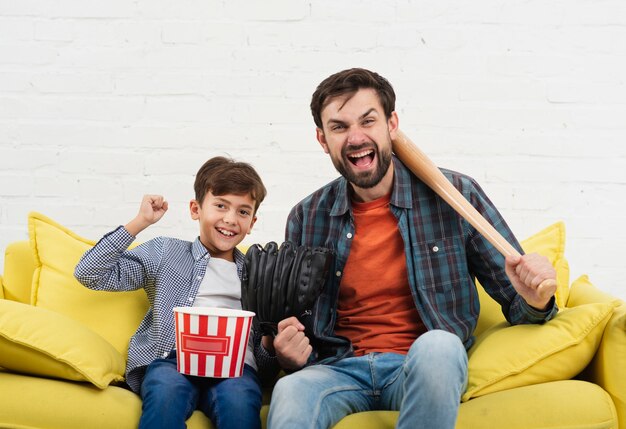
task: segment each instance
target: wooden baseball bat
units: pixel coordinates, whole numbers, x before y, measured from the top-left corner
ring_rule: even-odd
[[[393,151],[406,166],[421,180],[432,189],[458,213],[478,231],[504,256],[511,255],[521,255],[466,199],[452,184],[432,161],[401,131],[397,129],[397,137],[393,141]]]
[[[452,184],[432,161],[401,131],[397,130],[397,137],[392,142],[393,151],[404,164],[422,181],[433,190],[480,233],[504,256],[510,255],[519,256],[521,255],[465,198]],[[536,289],[541,289],[553,284],[557,282],[552,279],[546,279]]]

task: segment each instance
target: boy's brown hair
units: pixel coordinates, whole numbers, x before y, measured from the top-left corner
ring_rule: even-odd
[[[247,163],[235,161],[226,157],[218,156],[210,159],[203,164],[197,172],[194,184],[195,198],[198,204],[202,204],[204,198],[209,191],[215,195],[220,196],[228,194],[241,195],[249,194],[255,201],[255,213],[266,195],[267,191],[260,177],[253,167]]]
[[[323,129],[321,117],[321,112],[332,99],[338,96],[349,94],[348,100],[360,89],[369,88],[374,89],[377,93],[384,111],[386,117],[388,120],[395,109],[395,93],[391,85],[388,80],[376,73],[362,68],[352,68],[333,74],[320,83],[313,94],[310,106],[314,121],[318,128]]]

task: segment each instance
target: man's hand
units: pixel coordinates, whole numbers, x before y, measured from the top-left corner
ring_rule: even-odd
[[[556,272],[547,258],[535,253],[520,256],[506,256],[505,269],[508,276],[517,292],[521,295],[528,304],[538,310],[545,310],[550,300],[555,293],[557,288],[556,277]]]
[[[135,236],[149,226],[159,221],[168,209],[168,202],[160,195],[144,195],[141,202],[138,214],[135,218],[128,223],[125,227],[131,235]]]
[[[290,370],[296,370],[302,368],[306,363],[312,351],[312,347],[309,343],[309,339],[304,332],[304,327],[295,316],[283,320],[278,323],[278,333],[274,339],[273,346],[280,365],[283,369]]]

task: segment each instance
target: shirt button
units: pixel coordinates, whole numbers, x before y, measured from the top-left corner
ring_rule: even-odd
[[[192,296],[191,298],[190,296],[188,299],[189,302],[192,302],[193,300]]]
[[[353,235],[352,233],[347,233],[347,235],[346,235],[348,239],[350,239],[354,236]]]
[[[337,277],[340,277],[342,273],[340,272],[342,271],[337,271],[336,274]]]
[[[439,251],[439,247],[437,246],[433,246],[432,250],[433,252],[437,252]]]
[[[162,358],[166,358],[168,356],[168,352],[164,352],[162,356],[164,357]]]
[[[202,276],[197,276],[197,280],[201,280],[202,278]]]
[[[209,256],[207,253],[204,257],[204,259],[208,259],[209,257]]]

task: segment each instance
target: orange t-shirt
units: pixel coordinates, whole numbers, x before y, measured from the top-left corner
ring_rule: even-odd
[[[379,199],[365,203],[353,203],[353,214],[355,226],[355,233],[340,285],[335,334],[346,337],[352,342],[356,355],[360,356],[372,352],[392,352],[406,354],[414,341],[426,329],[416,309],[409,286],[403,240],[398,229],[397,220],[389,208],[390,194]]]

